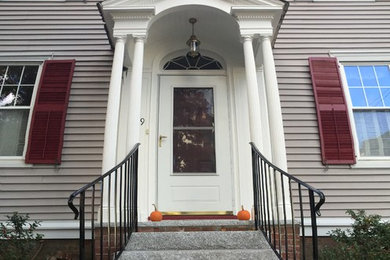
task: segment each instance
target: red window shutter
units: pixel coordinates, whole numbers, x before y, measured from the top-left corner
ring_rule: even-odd
[[[326,58],[322,57],[318,58],[310,57],[309,62],[311,75],[316,105],[320,137],[321,143],[322,161],[324,165],[333,164],[355,164],[356,160],[355,161],[354,145],[351,130],[347,106],[343,90],[342,83],[338,67],[338,63],[336,58]]]
[[[60,164],[63,141],[66,113],[68,105],[70,89],[75,65],[75,60],[51,60],[44,63],[35,103],[30,129],[27,152],[25,159],[26,163],[43,164]]]

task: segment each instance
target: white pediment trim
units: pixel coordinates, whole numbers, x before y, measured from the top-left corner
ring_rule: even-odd
[[[162,11],[172,7],[178,6],[189,5],[203,5],[213,7],[224,10],[229,10],[233,7],[240,7],[238,6],[247,7],[267,7],[265,6],[274,7],[280,7],[285,4],[280,0],[109,0],[103,2],[104,9],[118,8],[122,8],[126,9],[134,7],[141,7],[150,6],[156,7],[156,10]]]
[[[202,6],[220,10],[230,15],[236,20],[239,25],[241,35],[252,35],[257,37],[261,35],[273,36],[278,29],[280,21],[287,3],[280,0],[110,0],[102,2],[102,13],[107,26],[110,37],[114,38],[125,36],[144,35],[147,39],[148,27],[161,17],[169,14],[175,10],[179,10],[185,8],[189,10],[195,6]]]

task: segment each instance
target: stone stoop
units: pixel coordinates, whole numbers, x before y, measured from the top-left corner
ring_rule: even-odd
[[[255,230],[254,221],[225,220],[164,220],[160,222],[150,222],[152,221],[138,223],[138,232],[174,232],[197,231],[246,231]]]
[[[261,232],[246,229],[245,231],[229,231],[228,228],[233,229],[234,224],[238,226],[250,226],[253,230],[253,222],[244,223],[235,221],[227,223],[232,220],[203,221],[191,221],[191,223],[181,223],[189,221],[175,221],[180,229],[173,232],[168,230],[168,227],[175,227],[170,223],[163,223],[164,221],[157,223],[146,223],[146,226],[163,227],[156,232],[150,231],[133,233],[127,246],[125,251],[120,256],[119,260],[130,260],[134,259],[141,260],[145,259],[159,260],[176,260],[193,260],[232,259],[241,259],[274,260],[278,259]],[[191,227],[195,229],[189,232],[185,231]],[[140,231],[144,225],[140,223]],[[197,223],[198,229],[194,228]],[[202,230],[207,228],[207,231]],[[218,229],[216,231],[211,229]]]

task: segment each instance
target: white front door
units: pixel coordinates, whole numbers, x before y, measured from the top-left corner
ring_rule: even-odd
[[[233,205],[233,194],[230,151],[230,138],[226,78],[222,76],[161,76],[160,83],[158,149],[158,204],[161,211],[169,212],[232,211]]]

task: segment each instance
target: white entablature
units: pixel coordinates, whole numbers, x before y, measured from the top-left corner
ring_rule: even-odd
[[[240,27],[241,35],[273,35],[276,31],[286,3],[276,0],[182,0],[111,0],[103,2],[103,12],[110,34],[114,38],[119,36],[130,35],[132,36],[142,34],[147,36],[148,28],[161,17],[183,9],[189,9],[196,6],[201,6],[219,10],[235,18]]]
[[[217,8],[229,12],[232,6],[273,6],[277,7],[279,6],[283,6],[282,2],[278,0],[110,0],[103,3],[104,6],[113,8],[118,7],[124,8],[128,7],[141,6],[154,6],[160,11],[166,10],[175,6],[188,5],[204,5]]]

